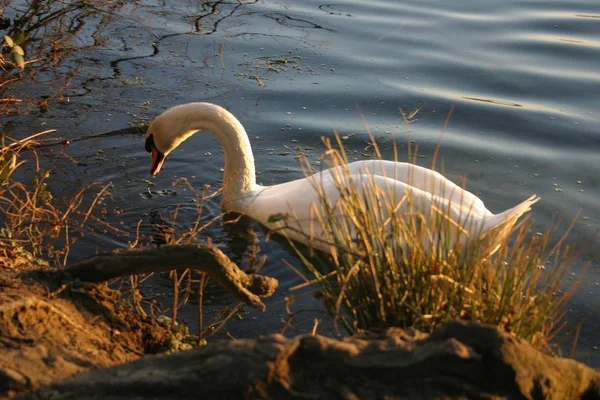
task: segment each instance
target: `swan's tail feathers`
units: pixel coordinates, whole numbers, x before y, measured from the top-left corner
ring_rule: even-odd
[[[490,228],[493,228],[505,222],[513,221],[513,223],[521,216],[531,209],[531,206],[541,199],[537,195],[533,195],[521,203],[514,207],[505,211],[495,215],[491,219],[497,219],[497,223],[496,223]]]
[[[533,195],[516,206],[505,211],[487,218],[483,228],[481,238],[488,238],[495,243],[491,250],[490,255],[496,252],[500,246],[500,244],[510,233],[517,220],[524,214],[530,210],[532,205],[539,201],[540,197],[536,195]]]

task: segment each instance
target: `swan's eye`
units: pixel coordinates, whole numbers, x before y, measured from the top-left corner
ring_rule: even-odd
[[[150,134],[147,138],[145,143],[145,147],[146,151],[150,153],[150,151],[151,153],[153,148],[156,148],[154,141],[154,139],[153,134]]]

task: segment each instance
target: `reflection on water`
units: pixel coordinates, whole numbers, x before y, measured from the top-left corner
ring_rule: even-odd
[[[18,112],[23,113],[35,108],[41,113],[47,113],[50,102],[61,97],[79,70],[81,60],[85,58],[86,51],[100,48],[110,40],[105,31],[115,20],[124,18],[117,15],[128,5],[129,1],[100,1],[93,5],[80,1],[67,2],[55,0],[43,0],[34,2],[18,0],[8,0],[0,3],[0,31],[1,37],[7,36],[24,49],[24,58],[26,67],[22,70],[2,61],[0,72],[0,93],[2,114]],[[80,95],[89,93],[84,84],[80,82]]]
[[[440,149],[446,174],[457,182],[466,175],[468,189],[478,194],[492,211],[504,210],[534,193],[543,198],[531,212],[539,231],[546,229],[554,219],[569,221],[581,210],[571,240],[579,243],[600,228],[600,157],[598,85],[600,81],[597,4],[581,0],[531,2],[522,0],[466,2],[408,0],[348,1],[334,5],[309,0],[302,2],[224,2],[166,1],[160,5],[148,2],[114,12],[118,17],[102,31],[109,39],[104,47],[91,50],[79,61],[82,73],[69,88],[69,98],[55,102],[47,114],[34,115],[16,129],[28,133],[39,125],[58,128],[65,138],[114,130],[145,121],[173,105],[191,101],[213,101],[226,107],[243,122],[251,139],[261,183],[274,185],[303,175],[293,154],[299,146],[316,167],[323,147],[319,138],[340,131],[353,160],[372,156],[365,128],[357,110],[357,105],[390,159],[394,140],[402,146],[410,139],[419,144],[422,165],[429,166],[449,108],[456,106]],[[178,177],[187,177],[195,187],[221,185],[223,161],[219,143],[209,134],[197,134],[170,156],[158,178],[149,178],[149,160],[139,134],[80,142],[69,147],[69,155],[88,167],[53,161],[54,168],[65,171],[63,179],[112,181],[115,185],[114,202],[125,210],[119,217],[132,231],[141,218],[143,232],[152,234],[149,216],[188,202],[194,196],[170,183]],[[269,257],[263,271],[282,280],[282,291],[268,302],[268,316],[251,313],[231,330],[238,337],[281,328],[284,295],[302,280],[280,260],[296,261],[287,247],[278,241],[267,241],[260,227],[249,223],[256,232],[263,250]],[[600,278],[588,279],[573,303],[573,316],[589,315],[579,338],[580,358],[600,366],[600,322],[595,311],[600,303]],[[241,260],[249,236],[235,224],[216,224],[209,233],[230,254]],[[75,257],[115,246],[115,238],[92,237]],[[599,257],[600,239],[597,235],[579,259],[580,263]],[[398,109],[419,109],[418,117],[407,127]],[[222,212],[216,197],[207,204],[207,216]],[[318,305],[307,295],[298,297],[298,307]],[[599,271],[597,261],[592,261],[592,270]]]

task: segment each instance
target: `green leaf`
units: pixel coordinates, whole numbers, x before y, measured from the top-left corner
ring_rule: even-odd
[[[27,34],[22,32],[17,32],[17,33],[13,35],[12,39],[15,44],[20,45],[24,43],[27,39]]]
[[[39,188],[39,197],[43,200],[47,202],[51,201],[53,197],[51,193],[48,188],[48,186],[45,182],[41,184]]]
[[[24,51],[21,46],[15,44],[12,51],[23,56],[25,55]]]
[[[23,56],[15,52],[14,51],[11,55],[14,62],[18,67],[23,68],[25,67],[25,64]]]
[[[17,158],[15,153],[6,154],[1,160],[0,158],[0,185],[7,179],[9,175],[14,169],[16,165],[16,160]]]
[[[4,39],[6,43],[9,47],[13,47],[14,45],[14,43],[13,39],[9,36],[8,35],[4,35]]]
[[[284,221],[288,219],[290,216],[289,214],[285,213],[275,213],[277,214],[270,215],[267,222],[272,223],[284,220]]]

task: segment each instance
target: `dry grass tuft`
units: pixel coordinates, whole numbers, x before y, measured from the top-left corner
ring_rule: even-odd
[[[13,140],[5,136],[0,139],[0,263],[6,267],[15,267],[22,263],[41,262],[52,261],[54,265],[65,266],[71,246],[81,237],[83,227],[89,220],[107,225],[92,214],[92,211],[102,196],[106,194],[109,186],[100,187],[89,202],[84,205],[84,195],[91,192],[94,185],[89,185],[67,198],[55,198],[46,183],[51,173],[41,168],[35,147],[42,143],[46,134],[54,131],[50,130],[33,135],[21,140]],[[28,163],[29,168],[21,168]]]
[[[333,177],[340,199],[333,204],[315,179],[320,202],[313,211],[325,233],[321,239],[329,244],[332,257],[325,263],[298,250],[305,265],[316,277],[328,309],[335,317],[337,330],[340,322],[351,333],[382,330],[391,327],[412,327],[428,332],[451,320],[462,320],[495,325],[542,348],[561,327],[566,304],[578,287],[577,282],[564,291],[565,277],[577,254],[563,244],[564,237],[551,247],[551,230],[542,235],[530,233],[532,224],[526,218],[508,232],[494,232],[482,238],[470,237],[465,246],[442,238],[457,236],[462,227],[452,223],[441,212],[425,211],[408,196],[395,202],[385,202],[373,180],[362,180],[359,184],[348,177],[346,153],[338,136],[337,148],[327,140],[324,164],[339,167]],[[306,175],[314,173],[307,161]],[[293,229],[293,221],[287,226]]]

